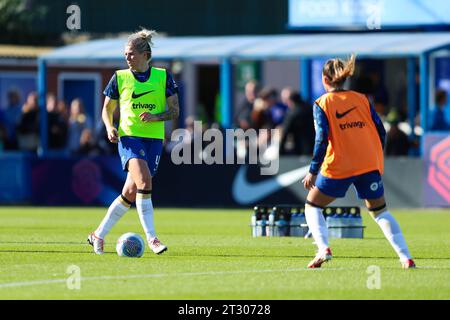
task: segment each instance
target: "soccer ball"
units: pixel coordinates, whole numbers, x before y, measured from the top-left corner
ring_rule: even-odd
[[[119,256],[126,257],[140,257],[143,255],[145,248],[145,243],[141,236],[135,233],[129,232],[119,237],[116,247],[116,251]]]

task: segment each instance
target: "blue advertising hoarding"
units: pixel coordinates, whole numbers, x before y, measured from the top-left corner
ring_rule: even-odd
[[[289,0],[288,27],[293,29],[297,28],[306,29],[316,29],[337,28],[358,30],[399,28],[425,26],[450,26],[450,1],[446,0],[397,0],[393,1],[379,0]]]
[[[431,133],[425,135],[425,147],[423,167],[424,180],[423,193],[423,202],[425,207],[450,207],[450,135],[443,133]]]

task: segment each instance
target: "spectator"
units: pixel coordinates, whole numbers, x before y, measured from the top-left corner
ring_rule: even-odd
[[[273,88],[267,87],[262,89],[259,95],[264,102],[265,106],[264,108],[266,111],[270,122],[269,127],[273,128],[277,127],[282,124],[288,107],[277,100],[277,91]]]
[[[369,72],[369,78],[371,82],[372,88],[371,92],[373,97],[374,107],[378,114],[382,115],[386,113],[386,107],[388,104],[388,93],[383,81],[381,79],[380,71],[374,71]]]
[[[262,129],[271,129],[271,123],[268,111],[268,104],[264,102],[262,98],[259,97],[255,99],[253,109],[251,114],[252,124],[254,129],[258,131],[257,139],[256,143],[260,150],[264,149],[264,147],[261,149],[262,146],[266,146],[270,140],[270,132],[267,130],[259,130]],[[243,150],[242,145],[239,148],[238,153],[242,159],[244,154]],[[249,144],[245,143],[245,148],[249,148]]]
[[[110,143],[107,134],[105,134],[106,130],[104,123],[101,121],[94,124],[93,134],[93,138],[97,143],[98,147],[102,150],[102,154],[113,155],[117,154],[117,145]],[[113,120],[114,126],[118,126],[120,118],[120,112],[117,108],[113,114]]]
[[[70,153],[76,153],[80,146],[81,135],[84,129],[88,128],[92,129],[92,122],[85,112],[83,104],[81,98],[75,98],[71,103],[70,108],[70,112],[68,134],[68,149]]]
[[[282,130],[280,148],[280,154],[312,155],[314,144],[314,140],[315,134],[312,107],[302,100],[301,96],[298,92],[292,91],[286,100],[288,108],[289,108],[282,125]],[[293,147],[289,149],[287,145],[290,140]]]
[[[4,128],[6,136],[5,145],[5,149],[17,149],[17,144],[16,127],[21,117],[22,111],[22,106],[20,103],[20,96],[17,90],[12,90],[7,93],[8,101],[8,105],[4,113]]]
[[[52,92],[47,95],[46,107],[47,111],[48,123],[48,145],[50,149],[61,149],[65,147],[67,139],[67,124],[65,120],[63,115],[58,110],[58,106],[55,95]]]
[[[36,92],[31,92],[28,96],[26,101],[22,108],[22,112],[17,127],[17,136],[19,149],[22,150],[36,152],[39,145],[39,140],[40,134],[38,97]]]
[[[293,92],[294,91],[292,87],[287,86],[282,89],[280,95],[282,105],[283,104],[287,106],[289,106],[288,105],[291,95]]]
[[[390,128],[387,134],[386,139],[385,154],[388,156],[404,156],[408,155],[409,150],[410,146],[410,142],[407,135],[398,127],[399,121],[399,117],[396,111],[390,111],[387,117],[387,120],[390,125]]]
[[[262,100],[264,99],[257,97],[259,98],[256,98],[253,105],[253,109],[251,113],[251,119],[253,126],[254,129],[257,129],[268,128],[269,126],[270,121],[267,107],[269,106]]]
[[[101,154],[108,155],[112,155],[117,153],[117,147],[115,144],[111,144],[108,139],[107,135],[105,134],[105,130],[106,130],[103,122],[97,122],[94,126],[92,133],[93,135],[92,139],[94,139],[95,140],[98,147],[101,151]]]
[[[259,89],[259,85],[256,80],[252,80],[247,82],[245,86],[245,99],[242,103],[236,115],[236,122],[238,127],[244,130],[253,127],[251,115],[253,108],[254,103],[260,88]]]
[[[62,99],[57,101],[56,108],[57,112],[61,115],[65,122],[66,123],[68,123],[70,117],[68,107],[64,100],[63,101]]]
[[[101,154],[102,153],[100,148],[94,139],[92,129],[88,128],[84,128],[81,133],[79,147],[77,151],[74,153],[81,155],[93,156],[97,156]]]
[[[448,96],[446,91],[441,89],[437,89],[435,95],[435,106],[431,113],[431,118],[430,130],[436,130],[434,131],[445,130],[450,130],[450,124],[446,121],[445,110],[447,106],[448,100]]]

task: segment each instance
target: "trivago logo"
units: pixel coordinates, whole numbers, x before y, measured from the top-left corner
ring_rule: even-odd
[[[440,142],[433,147],[430,152],[430,164],[428,172],[428,183],[450,204],[450,137]]]

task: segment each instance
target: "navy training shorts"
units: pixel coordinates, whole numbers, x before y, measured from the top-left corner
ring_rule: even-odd
[[[351,184],[353,184],[357,192],[358,197],[361,199],[375,199],[384,195],[384,189],[380,173],[377,171],[371,171],[363,174],[342,179],[335,179],[326,177],[319,173],[315,184],[322,193],[331,197],[340,198],[344,197]]]
[[[118,149],[122,165],[123,171],[128,171],[128,161],[133,158],[137,158],[145,160],[150,170],[151,175],[153,178],[156,174],[159,163],[161,156],[163,145],[163,139],[146,138],[125,136],[119,138]]]

